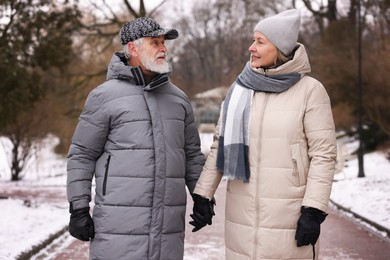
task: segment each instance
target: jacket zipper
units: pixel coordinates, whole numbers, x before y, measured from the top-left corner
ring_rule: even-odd
[[[106,194],[106,189],[108,174],[109,165],[110,161],[111,155],[109,155],[106,162],[105,167],[105,171],[103,183],[103,196],[107,195]]]
[[[294,167],[293,173],[293,177],[294,176],[298,178],[298,185],[300,185],[300,179],[298,166],[297,161],[295,158],[292,159]]]
[[[260,175],[260,160],[261,140],[263,124],[264,117],[266,104],[267,104],[269,95],[268,93],[265,93],[265,98],[262,107],[260,119],[260,127],[258,143],[259,150],[258,151],[258,157],[259,155],[258,162],[256,172],[259,175],[256,177],[255,196],[255,232],[253,252],[251,260],[256,258],[257,250],[257,244],[258,242],[257,237],[259,221],[258,215],[259,209],[258,195],[259,191]]]

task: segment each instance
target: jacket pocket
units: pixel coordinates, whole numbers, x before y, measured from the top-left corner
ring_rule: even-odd
[[[294,145],[290,145],[291,153],[293,168],[293,175],[297,180],[297,182],[296,182],[298,186],[302,186],[306,184],[306,178],[305,169],[302,160],[301,152],[300,149],[299,144],[292,144]]]
[[[106,194],[106,190],[108,175],[109,166],[111,157],[111,155],[109,155],[106,162],[105,167],[105,171],[103,183],[103,188],[102,186],[103,192],[103,196],[107,195]]]

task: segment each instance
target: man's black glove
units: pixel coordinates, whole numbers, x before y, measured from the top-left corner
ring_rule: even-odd
[[[297,247],[305,246],[310,244],[314,246],[317,241],[320,234],[320,225],[325,219],[327,215],[322,211],[315,208],[309,207],[301,207],[301,215],[298,220],[296,233],[295,238],[297,241]]]
[[[193,210],[193,214],[190,215],[193,220],[193,221],[188,222],[194,226],[192,232],[195,232],[207,225],[205,224],[211,225],[212,223],[212,218],[214,214],[215,216],[214,210],[215,200],[210,200],[201,196],[197,194],[193,194],[192,196],[194,203]]]
[[[87,208],[82,208],[74,210],[71,210],[71,213],[69,225],[69,233],[74,237],[80,240],[85,241],[89,241],[89,240],[94,238],[94,224],[92,219],[89,213],[89,207],[85,207]]]

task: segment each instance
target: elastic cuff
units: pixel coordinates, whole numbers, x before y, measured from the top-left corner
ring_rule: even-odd
[[[70,213],[75,210],[82,208],[86,208],[89,207],[89,201],[87,200],[81,199],[83,200],[79,200],[70,202],[69,211]]]

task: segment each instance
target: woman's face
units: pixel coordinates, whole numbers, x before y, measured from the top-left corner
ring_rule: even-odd
[[[265,68],[274,66],[277,58],[277,49],[263,34],[259,32],[255,32],[253,37],[253,41],[252,45],[247,49],[251,52],[250,64],[252,68],[258,68],[260,67]]]

